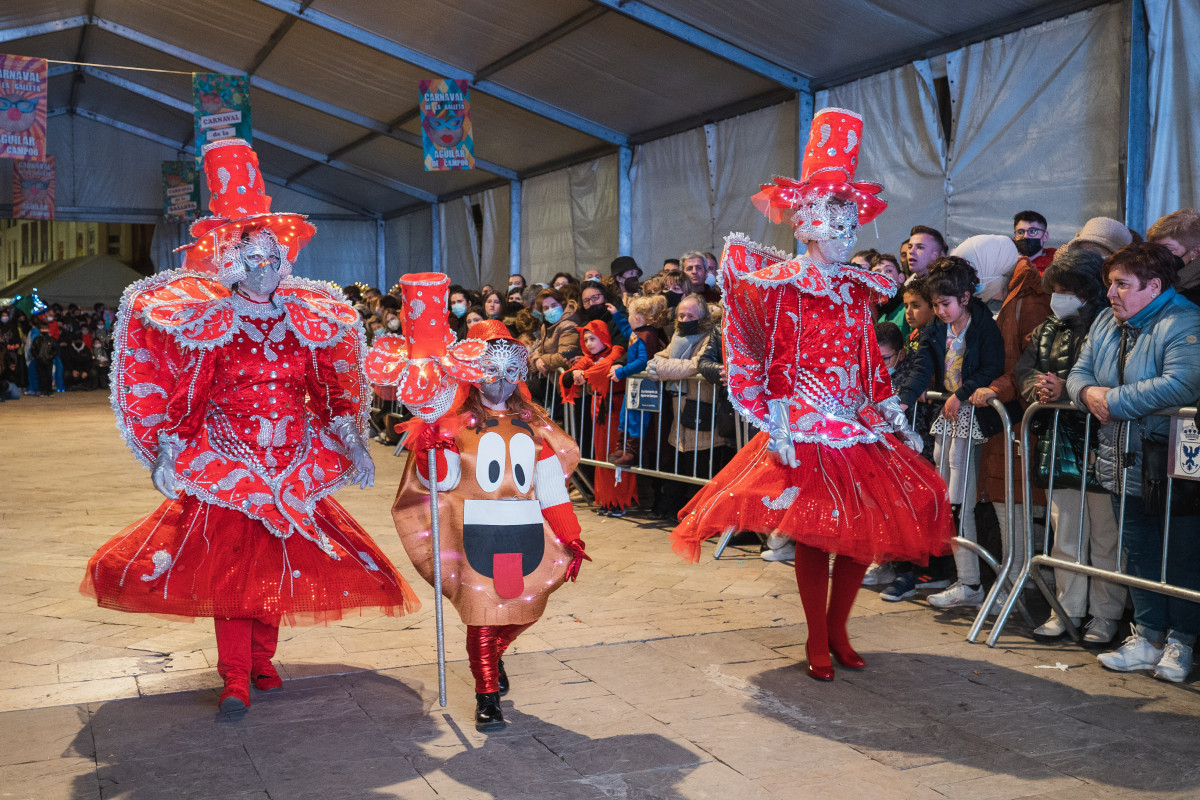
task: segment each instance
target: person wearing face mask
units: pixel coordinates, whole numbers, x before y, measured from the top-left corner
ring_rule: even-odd
[[[533,306],[541,313],[543,321],[541,337],[530,353],[530,367],[542,376],[548,375],[556,370],[564,368],[581,353],[579,334],[577,328],[581,322],[576,309],[560,291],[552,289],[543,289],[537,296]]]
[[[638,265],[635,259],[629,256],[619,256],[610,262],[610,274],[620,288],[622,295],[622,305],[627,307],[633,298],[638,295],[639,283],[644,271]]]
[[[1030,264],[1040,275],[1050,264],[1057,249],[1045,247],[1048,237],[1048,224],[1045,217],[1036,211],[1026,210],[1017,213],[1013,219],[1013,241],[1020,255],[1029,260]]]
[[[1193,209],[1180,209],[1157,220],[1148,230],[1146,236],[1147,241],[1161,244],[1169,249],[1176,259],[1177,271],[1175,287],[1179,293],[1192,302],[1200,305],[1200,213]]]
[[[464,317],[471,304],[469,292],[463,287],[458,285],[449,286],[448,312],[448,320],[450,328],[455,334],[457,338],[461,339],[465,336],[466,328]]]
[[[184,618],[212,617],[216,635],[217,671],[224,681],[218,704],[223,713],[245,712],[251,702],[251,686],[263,692],[283,686],[272,663],[281,624],[323,624],[370,607],[394,616],[420,607],[415,595],[372,539],[330,495],[352,481],[364,488],[373,483],[374,467],[366,442],[370,389],[364,369],[363,331],[357,313],[330,284],[291,278],[291,264],[316,231],[303,215],[272,212],[256,154],[244,140],[229,137],[202,148],[212,214],[193,223],[182,268],[159,273],[129,286],[121,302],[113,352],[113,404],[124,439],[166,499],[158,508],[111,539],[90,558],[80,590],[106,609]]]
[[[738,234],[727,237],[722,263],[725,274],[725,352],[732,404],[761,431],[685,506],[671,538],[676,553],[698,561],[701,541],[732,529],[784,536],[794,542],[796,579],[807,625],[808,676],[823,682],[835,679],[831,655],[845,668],[863,669],[867,662],[852,648],[846,625],[868,565],[897,559],[925,563],[931,554],[949,553],[953,531],[945,483],[919,454],[921,439],[910,429],[878,352],[869,307],[892,296],[898,287],[886,276],[844,266],[856,247],[858,226],[874,219],[887,205],[876,196],[883,187],[854,180],[863,128],[861,116],[834,107],[815,113],[798,180],[778,177],[753,198],[754,205],[774,222],[789,222],[804,252],[793,259]]]
[[[1079,534],[1082,503],[1081,477],[1095,454],[1096,440],[1094,427],[1090,438],[1088,455],[1083,452],[1085,417],[1077,411],[1058,414],[1056,435],[1050,428],[1055,418],[1047,413],[1034,418],[1032,434],[1037,434],[1032,466],[1035,484],[1045,489],[1050,483],[1052,450],[1054,491],[1050,501],[1049,522],[1055,534],[1051,556],[1114,571],[1117,566],[1118,529],[1108,493],[1093,480],[1088,480],[1087,511],[1083,516],[1082,541]],[[1060,248],[1042,278],[1051,293],[1051,316],[1035,329],[1014,371],[1023,399],[1028,403],[1064,402],[1065,382],[1082,349],[1088,332],[1099,311],[1107,305],[1101,275],[1104,256],[1084,248]],[[1082,640],[1085,646],[1101,647],[1112,642],[1125,605],[1126,589],[1121,585],[1069,571],[1055,569],[1055,584],[1059,601],[1077,628],[1086,616],[1091,616]],[[1052,612],[1048,620],[1032,632],[1037,641],[1057,641],[1067,634],[1065,622]]]

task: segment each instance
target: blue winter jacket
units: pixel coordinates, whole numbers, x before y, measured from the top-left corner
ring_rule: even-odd
[[[1125,460],[1119,456],[1125,451],[1136,455],[1128,460],[1128,493],[1133,496],[1141,495],[1140,436],[1165,442],[1169,432],[1169,418],[1152,416],[1153,412],[1193,404],[1200,395],[1200,308],[1169,288],[1126,323],[1138,332],[1126,359],[1123,382],[1118,380],[1121,328],[1111,308],[1101,310],[1091,326],[1079,357],[1068,377],[1066,387],[1068,395],[1077,406],[1087,411],[1080,394],[1087,386],[1108,387],[1106,398],[1113,421],[1098,430],[1099,453],[1095,468],[1099,483],[1111,491],[1120,491],[1119,472]],[[1123,449],[1127,427],[1129,431],[1128,451]]]

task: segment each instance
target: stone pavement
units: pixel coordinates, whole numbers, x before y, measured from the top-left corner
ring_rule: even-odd
[[[377,488],[344,490],[338,496],[413,583],[426,607],[408,618],[360,617],[327,627],[284,629],[278,656],[285,687],[261,695],[241,720],[214,713],[218,686],[211,626],[105,611],[76,592],[86,559],[110,534],[156,507],[159,497],[118,438],[103,394],[86,393],[0,404],[7,468],[0,492],[0,798],[602,798],[1019,798],[1199,797],[1200,696],[1192,684],[1170,685],[1143,674],[1108,674],[1084,649],[1036,645],[1014,623],[995,650],[963,641],[970,618],[963,612],[936,613],[921,603],[884,604],[872,590],[860,593],[850,631],[870,667],[822,685],[803,676],[805,626],[789,565],[764,563],[753,554],[684,565],[670,552],[663,529],[644,521],[599,518],[579,507],[594,564],[552,598],[547,616],[517,641],[506,663],[514,687],[504,703],[509,730],[484,737],[472,729],[473,692],[458,620],[447,626],[449,707],[438,707],[431,592],[409,567],[387,514],[403,461],[376,445]]]

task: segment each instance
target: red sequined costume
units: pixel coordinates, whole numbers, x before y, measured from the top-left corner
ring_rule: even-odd
[[[878,405],[895,395],[874,336],[869,303],[889,297],[896,289],[885,276],[845,265],[828,272],[804,256],[792,260],[785,254],[735,235],[729,237],[722,260],[726,308],[724,342],[730,396],[737,410],[761,430],[680,513],[681,522],[672,535],[673,548],[689,560],[698,560],[701,541],[730,529],[785,535],[823,551],[848,556],[863,564],[897,559],[924,563],[930,554],[946,552],[949,514],[944,483],[929,464],[897,438]],[[789,429],[800,467],[790,469],[767,452],[768,405],[768,398],[788,399]]]
[[[878,184],[853,182],[862,130],[862,117],[845,109],[825,109],[814,115],[799,180],[778,177],[751,200],[774,222],[790,220],[798,240],[807,244],[805,255],[793,258],[735,234],[727,238],[721,264],[725,303],[724,344],[730,396],[737,411],[761,430],[680,513],[681,522],[672,535],[673,548],[686,558],[697,561],[702,540],[732,529],[784,535],[796,541],[795,570],[808,628],[808,674],[819,681],[834,679],[831,655],[846,668],[861,669],[866,663],[851,647],[846,623],[869,562],[898,559],[924,563],[930,555],[948,552],[953,526],[944,481],[911,447],[921,447],[895,397],[874,336],[870,306],[893,295],[896,288],[887,278],[846,264],[857,240],[858,225],[871,221],[885,208]],[[830,588],[830,555],[834,561]]]
[[[111,373],[112,403],[120,430],[137,459],[154,471],[156,487],[173,498],[110,540],[91,557],[81,589],[105,608],[188,618],[215,617],[220,671],[227,684],[221,707],[232,695],[242,709],[249,704],[248,679],[265,689],[280,685],[272,663],[279,623],[324,623],[369,606],[394,616],[419,607],[414,592],[366,533],[330,495],[371,465],[364,447],[368,389],[362,365],[366,345],[357,313],[331,285],[287,276],[294,255],[314,229],[299,216],[270,214],[254,152],[242,140],[225,140],[220,151],[205,153],[216,216],[195,223],[186,266],[139,281],[125,291],[118,314]],[[249,279],[240,251],[262,245],[273,271],[265,302],[256,302],[229,287]]]

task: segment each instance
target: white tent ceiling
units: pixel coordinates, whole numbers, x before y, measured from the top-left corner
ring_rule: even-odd
[[[799,92],[818,89],[1098,4],[1097,0],[994,0],[966,3],[955,0],[645,0],[407,0],[403,3],[353,0],[0,0],[0,50],[58,60],[169,70],[250,73],[256,145],[265,171],[296,191],[319,195],[354,213],[392,216],[514,179],[523,179],[701,124],[780,102]],[[50,110],[94,119],[184,149],[192,140],[190,77],[184,74],[56,66],[50,92]],[[422,167],[416,81],[431,77],[469,78],[478,170],[429,174]]]

